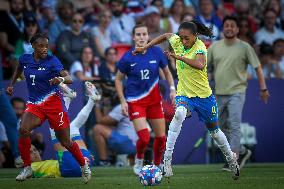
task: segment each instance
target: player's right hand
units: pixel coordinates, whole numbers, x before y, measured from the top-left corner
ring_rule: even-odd
[[[7,94],[11,96],[13,93],[13,88],[14,87],[11,86],[7,87],[6,92]]]
[[[128,116],[128,106],[127,102],[125,102],[121,104],[121,110],[123,115]]]

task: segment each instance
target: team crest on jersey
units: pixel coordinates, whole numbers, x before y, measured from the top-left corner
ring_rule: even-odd
[[[132,116],[138,116],[139,114],[139,112],[136,112],[132,113]]]
[[[157,61],[156,60],[152,60],[148,62],[151,64],[157,63]]]

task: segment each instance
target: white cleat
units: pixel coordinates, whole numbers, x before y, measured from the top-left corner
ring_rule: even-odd
[[[76,97],[77,93],[66,85],[67,84],[61,83],[60,82],[59,86],[62,92],[64,97],[68,97],[72,99]]]
[[[136,156],[135,158],[135,163],[133,167],[133,170],[135,175],[139,175],[140,172],[143,167],[143,163],[144,159],[138,159]]]
[[[32,170],[31,166],[26,166],[28,167],[24,167],[24,168],[16,178],[16,181],[25,181],[27,179],[31,178],[33,173]]]
[[[169,178],[169,177],[173,176],[173,173],[171,165],[172,158],[164,157],[164,160],[163,173],[164,176]]]
[[[228,162],[230,170],[231,170],[232,176],[233,179],[236,180],[239,178],[240,174],[240,169],[237,161],[237,157],[236,153],[233,153],[233,158],[229,161]]]
[[[91,82],[87,81],[86,80],[85,85],[87,93],[88,96],[95,101],[99,101],[101,98],[101,96],[95,86],[95,84],[94,86]]]
[[[81,167],[83,181],[86,185],[88,183],[91,178],[91,170],[88,163],[86,159],[85,160],[85,165]]]

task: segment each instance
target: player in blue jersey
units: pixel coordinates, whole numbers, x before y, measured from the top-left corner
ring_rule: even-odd
[[[133,39],[135,43],[135,47],[126,52],[119,62],[117,67],[118,67],[115,83],[117,91],[121,104],[123,113],[129,116],[133,123],[138,136],[138,139],[136,145],[136,152],[135,164],[133,169],[135,174],[138,174],[143,166],[144,153],[150,140],[150,134],[147,128],[147,119],[154,130],[155,136],[153,149],[154,151],[154,164],[160,166],[162,155],[164,151],[166,138],[165,135],[165,121],[162,106],[162,101],[158,85],[160,68],[162,70],[170,86],[171,91],[170,96],[173,103],[175,96],[175,88],[173,79],[168,67],[168,61],[161,48],[155,46],[146,50],[141,54],[135,56],[131,52],[136,48],[145,46],[149,39],[147,27],[142,25],[134,26],[133,33]],[[124,97],[122,81],[127,75],[127,79],[125,87],[125,95]]]
[[[63,83],[69,84],[73,82],[67,71],[64,70],[60,61],[54,55],[48,55],[48,38],[46,34],[38,33],[31,38],[30,42],[34,50],[34,54],[24,54],[19,59],[19,64],[15,71],[10,85],[7,89],[8,94],[12,95],[13,91],[13,86],[20,75],[24,72],[25,77],[29,94],[29,100],[21,121],[19,133],[19,140],[18,144],[21,157],[24,163],[24,168],[16,178],[17,181],[23,181],[32,176],[30,151],[31,145],[30,132],[41,125],[46,119],[48,120],[51,128],[55,130],[56,135],[62,146],[63,146],[71,153],[81,166],[83,181],[86,183],[91,179],[91,171],[77,143],[72,141],[70,138],[70,128],[69,130],[70,123],[61,95],[58,88],[58,84]]]

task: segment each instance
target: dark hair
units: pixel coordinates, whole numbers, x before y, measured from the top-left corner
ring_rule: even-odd
[[[119,4],[124,4],[124,1],[122,0],[110,0],[109,2],[110,6],[113,2],[115,2]]]
[[[115,50],[116,54],[117,53],[117,49],[113,47],[109,47],[105,49],[104,55],[107,56],[110,50]]]
[[[148,31],[148,29],[147,26],[143,24],[137,24],[139,25],[135,25],[132,30],[132,35],[136,34],[135,33],[135,30],[138,28],[142,27],[146,27]]]
[[[228,20],[234,21],[236,24],[238,28],[239,26],[239,21],[237,17],[233,16],[225,16],[223,20],[222,24],[224,27],[224,23]]]
[[[269,55],[273,54],[273,48],[272,50],[271,45],[264,42],[262,42],[259,46],[259,51],[261,55]]]
[[[273,43],[273,48],[276,44],[280,43],[284,43],[284,39],[280,38],[276,39]]]
[[[26,105],[26,101],[20,97],[15,97],[11,99],[10,102],[12,105],[13,106],[15,102],[20,102],[24,104],[25,105]]]
[[[185,22],[181,23],[178,29],[178,30],[185,29],[191,30],[194,35],[200,34],[206,36],[210,37],[210,38],[214,37],[212,31],[212,27],[209,27],[211,28],[205,26],[205,25],[194,20],[190,22]]]
[[[33,36],[32,37],[30,40],[31,45],[32,44],[38,40],[39,38],[48,39],[49,39],[47,34],[45,33],[37,33]]]
[[[80,59],[82,57],[83,53],[86,48],[90,48],[92,51],[94,57],[94,52],[92,48],[89,46],[85,46],[81,49],[80,54]]]

